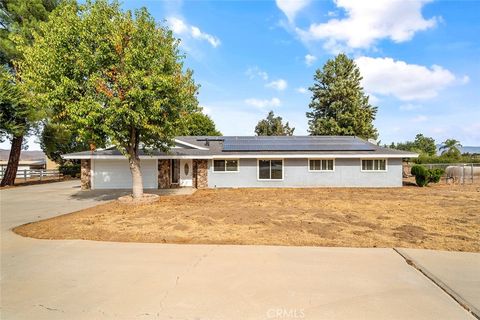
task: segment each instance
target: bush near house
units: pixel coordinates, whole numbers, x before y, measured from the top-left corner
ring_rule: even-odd
[[[66,163],[59,166],[59,172],[64,176],[70,176],[73,178],[79,177],[80,175],[81,168],[80,164],[74,163]]]
[[[439,182],[441,177],[445,172],[443,169],[437,168],[432,169],[428,169],[424,166],[420,165],[414,165],[411,169],[411,174],[416,177],[415,178],[416,183],[419,187],[423,187],[428,185],[431,181],[433,183],[437,183]]]

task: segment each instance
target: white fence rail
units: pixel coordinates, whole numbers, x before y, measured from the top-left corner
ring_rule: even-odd
[[[17,170],[16,179],[22,179],[25,181],[40,180],[47,179],[56,178],[60,179],[62,176],[60,172],[58,170],[54,169],[25,169],[23,170]],[[0,179],[3,178],[5,170],[0,170]]]

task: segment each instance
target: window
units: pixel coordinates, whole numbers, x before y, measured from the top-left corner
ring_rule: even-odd
[[[237,172],[238,170],[238,160],[214,160],[213,171],[216,172]]]
[[[362,160],[362,171],[386,171],[386,159],[369,159],[367,160]]]
[[[309,170],[312,171],[334,171],[334,160],[332,159],[312,159],[310,160],[309,161]]]
[[[282,180],[283,178],[283,160],[258,160],[258,179],[261,180]]]

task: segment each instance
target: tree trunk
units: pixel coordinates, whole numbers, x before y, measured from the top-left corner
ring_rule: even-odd
[[[141,198],[143,195],[143,184],[140,164],[140,160],[138,156],[138,153],[134,154],[136,155],[131,155],[129,160],[129,164],[132,176],[132,190],[133,198]]]
[[[18,167],[23,139],[23,135],[19,136],[14,136],[12,140],[11,151],[10,149],[8,164],[2,180],[0,186],[14,185]]]

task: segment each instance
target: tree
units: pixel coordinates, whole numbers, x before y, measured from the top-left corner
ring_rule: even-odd
[[[270,111],[265,119],[259,121],[255,128],[255,132],[257,136],[292,136],[295,128],[290,128],[288,121],[284,125],[280,116],[275,117],[274,112]]]
[[[207,115],[203,113],[201,109],[196,112],[192,113],[187,117],[186,122],[186,127],[180,135],[191,136],[221,136],[222,134],[216,127],[214,121]]]
[[[420,133],[415,136],[415,141],[408,141],[401,143],[392,143],[391,148],[401,150],[407,151],[416,152],[422,155],[435,156],[437,148],[436,147],[434,138],[424,136],[424,135]]]
[[[41,118],[42,114],[36,107],[34,102],[28,102],[23,96],[23,92],[19,87],[22,81],[16,71],[16,64],[23,59],[22,53],[18,50],[18,42],[31,43],[33,38],[33,34],[38,28],[39,22],[47,20],[49,13],[57,6],[58,0],[1,0],[0,5],[0,63],[3,67],[0,71],[2,84],[1,93],[1,108],[0,139],[7,138],[11,140],[11,145],[8,163],[0,186],[10,185],[14,184],[24,138],[29,132],[33,125]]]
[[[183,58],[178,49],[179,42],[166,27],[157,24],[145,8],[133,12],[121,10],[117,2],[110,3],[106,0],[99,0],[79,5],[72,2],[66,2],[53,12],[48,22],[41,25],[41,32],[35,35],[33,46],[25,45],[22,49],[26,58],[20,66],[20,70],[31,91],[32,97],[50,111],[56,122],[63,123],[68,129],[78,133],[82,140],[94,145],[106,138],[107,143],[116,147],[128,160],[133,182],[133,197],[138,198],[144,195],[139,155],[140,147],[149,153],[153,149],[166,151],[172,146],[179,129],[184,126],[188,114],[197,110],[197,87],[194,82],[192,70],[183,70]]]
[[[40,144],[41,148],[48,158],[59,164],[62,164],[66,161],[60,157],[64,154],[88,150],[90,147],[88,143],[80,138],[78,134],[79,133],[70,131],[67,127],[61,124],[47,122],[43,125],[43,129],[40,136]]]
[[[442,151],[442,155],[443,155],[455,158],[459,158],[461,154],[460,149],[458,148],[462,147],[462,146],[458,140],[454,139],[447,139],[447,140],[443,142],[439,149]]]
[[[355,135],[366,139],[371,138],[377,139],[378,135],[377,131],[372,124],[376,117],[377,108],[369,104],[369,98],[364,92],[360,82],[362,79],[359,69],[353,60],[348,58],[345,54],[339,54],[332,60],[328,60],[324,65],[322,70],[317,69],[314,78],[314,85],[308,89],[313,93],[311,102],[308,107],[312,110],[307,115],[309,126],[309,131],[311,135]]]

